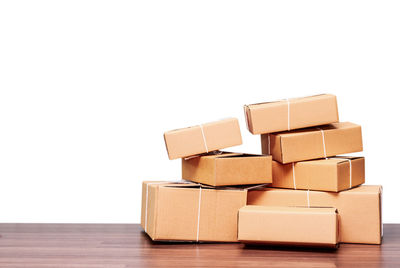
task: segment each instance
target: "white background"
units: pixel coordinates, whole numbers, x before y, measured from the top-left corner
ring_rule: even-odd
[[[180,160],[168,160],[162,135],[164,131],[233,116],[240,120],[244,144],[230,150],[260,153],[259,137],[251,135],[245,128],[242,106],[250,103],[329,92],[338,95],[339,114],[342,121],[351,121],[362,125],[366,161],[367,183],[384,185],[383,222],[400,222],[398,206],[400,199],[399,154],[400,24],[400,1],[204,1],[1,1],[0,9],[0,222],[140,222],[141,180],[180,179]]]

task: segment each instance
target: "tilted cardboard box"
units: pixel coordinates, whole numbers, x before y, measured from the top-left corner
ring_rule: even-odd
[[[247,105],[244,106],[246,121],[248,129],[252,134],[260,134],[277,132],[315,126],[337,122],[339,121],[336,96],[328,94],[307,97],[290,99],[278,101]]]
[[[238,225],[238,238],[240,242],[249,243],[255,243],[283,245],[315,246],[332,247],[337,247],[338,243],[339,229],[338,217],[336,208],[308,207],[285,207],[263,206],[254,206],[250,205],[244,207],[239,210]]]
[[[382,235],[381,204],[382,186],[362,185],[354,188],[336,193],[319,191],[297,190],[270,188],[266,188],[262,190],[253,190],[248,192],[248,205],[275,206],[313,206],[334,207],[338,209],[339,217],[340,218],[339,225],[340,236],[339,241],[349,243],[380,244]]]
[[[164,138],[169,158],[170,160],[174,159],[187,157],[210,152],[217,150],[242,144],[241,134],[239,124],[237,118],[230,118],[213,122],[186,128],[169,131],[164,133]]]
[[[286,164],[282,164],[273,160],[272,167],[273,181],[271,187],[313,190],[338,192],[344,190],[363,184],[365,181],[365,161],[364,157],[334,157],[326,159],[310,160]]]
[[[315,159],[349,153],[358,152],[363,150],[361,126],[348,122],[341,122],[322,126],[315,128],[310,128],[285,132],[261,135],[262,149],[262,154],[271,154],[273,159],[282,163],[287,163]]]
[[[141,224],[143,228],[152,240],[161,241],[204,241],[227,242],[237,242],[237,214],[239,209],[246,205],[247,190],[243,188],[226,187],[219,189],[203,186],[193,183],[185,183],[155,182],[147,181],[143,182],[142,193],[142,203]]]
[[[188,180],[214,186],[235,185],[270,183],[272,182],[272,157],[269,155],[258,155],[239,153],[220,152],[219,154],[211,154],[188,159],[182,159],[182,178]]]

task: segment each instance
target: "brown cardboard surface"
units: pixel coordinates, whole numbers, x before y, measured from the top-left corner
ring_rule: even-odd
[[[248,205],[275,206],[322,206],[337,207],[340,219],[339,224],[340,237],[338,241],[348,243],[380,244],[382,232],[381,209],[381,202],[382,186],[362,185],[354,188],[336,193],[319,191],[295,190],[271,188],[266,188],[262,190],[253,190],[248,192]]]
[[[212,187],[200,186],[194,183],[172,183],[168,182],[160,183],[147,181],[143,182],[142,191],[142,209],[141,224],[143,228],[152,240],[161,241],[204,241],[227,242],[237,242],[237,214],[239,209],[246,205],[247,190],[243,188],[226,187],[218,189]]]
[[[336,208],[308,207],[289,207],[257,206],[251,205],[243,207],[239,210],[238,225],[238,237],[239,241],[247,243],[257,243],[287,245],[308,245],[332,247],[336,247],[338,243],[338,217]]]
[[[247,105],[244,106],[246,120],[249,131],[253,134],[263,134],[296,129],[332,123],[339,121],[336,96],[329,94],[322,94],[314,96],[284,100],[273,102],[269,102]]]
[[[312,128],[261,135],[262,149],[263,154],[272,154],[273,159],[282,163],[287,163],[315,159],[349,153],[358,152],[363,150],[361,126],[348,122],[342,122],[321,126],[317,128]]]
[[[336,192],[344,190],[363,184],[365,181],[365,161],[364,157],[350,157],[343,156],[324,159],[312,160],[286,164],[282,164],[273,160],[272,167],[273,181],[271,187],[298,189],[304,189]]]
[[[221,152],[218,154],[211,154],[188,159],[182,159],[182,178],[188,180],[214,186],[235,185],[260,184],[272,182],[272,157],[269,155],[258,155],[239,153]]]
[[[169,159],[174,159],[187,157],[217,150],[242,144],[242,140],[238,121],[235,117],[222,120],[186,128],[179,129],[165,132],[164,137]]]

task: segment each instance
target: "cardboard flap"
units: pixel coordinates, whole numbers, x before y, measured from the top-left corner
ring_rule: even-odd
[[[304,100],[305,98],[305,100],[316,97],[323,96],[328,96],[332,94],[316,94],[318,95],[314,95],[302,97],[290,98],[290,102],[294,102]],[[264,102],[256,103],[248,105],[244,105],[247,107],[258,106],[266,104],[276,103],[285,102],[288,100],[286,99],[280,99],[280,100]]]
[[[206,185],[202,185],[194,183],[189,183],[185,184],[176,184],[160,185],[160,187],[177,188],[185,188],[190,189],[188,188],[197,189],[201,188],[206,189],[215,189],[214,187]]]
[[[262,156],[265,154],[253,154],[245,153],[231,152],[216,150],[210,152],[192,156],[186,157],[185,156],[184,160],[189,160],[197,157],[212,158],[219,158],[238,157]]]
[[[300,162],[309,162],[313,161],[314,163],[323,164],[328,164],[335,163],[337,164],[348,163],[349,159],[351,161],[357,160],[365,158],[361,156],[360,157],[342,156],[335,156],[333,157],[328,157],[327,159],[323,158],[318,159],[314,159],[302,161]]]
[[[253,190],[265,188],[270,184],[268,183],[264,184],[250,185],[246,185],[230,186],[229,186],[224,187],[230,189],[243,190]]]
[[[216,155],[219,151],[217,149],[216,151],[212,151],[207,153],[198,154],[196,155],[192,155],[187,157],[181,158],[184,160],[188,160],[200,157],[207,156],[212,156]]]
[[[239,153],[231,153],[227,154],[222,154],[215,157],[220,159],[227,158],[244,158],[257,157],[261,157],[266,156],[268,155],[260,154],[255,154]]]
[[[189,182],[173,183],[168,183],[168,182],[165,184],[158,184],[156,185],[160,187],[177,188],[196,189],[203,188],[201,189],[220,190],[226,190],[243,191],[251,189],[253,189],[263,188],[269,185],[267,184],[247,185],[243,185],[223,186],[213,186],[196,183]]]
[[[334,159],[343,160],[341,161],[340,162],[340,163],[345,162],[349,161],[347,160],[352,160],[350,161],[366,158],[362,156],[334,156],[336,157],[331,157],[328,159]]]

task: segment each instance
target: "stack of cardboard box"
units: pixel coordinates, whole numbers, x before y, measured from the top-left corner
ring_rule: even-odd
[[[336,246],[338,242],[380,244],[382,235],[381,212],[381,186],[371,186],[361,185],[365,182],[364,157],[349,157],[336,155],[362,151],[361,127],[355,124],[339,122],[336,97],[326,94],[317,96],[244,106],[247,126],[251,134],[261,134],[262,155],[226,152],[218,150],[241,144],[242,140],[238,120],[233,118],[182,129],[165,132],[164,137],[170,159],[182,158],[182,181],[172,182],[143,182],[142,197],[142,225],[145,231],[153,240],[168,241],[202,241],[260,243],[329,246]]]

